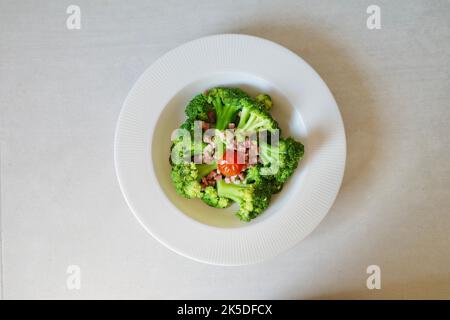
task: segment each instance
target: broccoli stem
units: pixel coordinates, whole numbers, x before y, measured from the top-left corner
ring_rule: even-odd
[[[238,108],[229,107],[222,109],[218,113],[216,108],[216,114],[217,118],[216,123],[216,129],[221,130],[225,130],[228,126],[228,124],[234,121],[237,114],[239,110]]]
[[[214,163],[208,164],[200,164],[196,165],[196,166],[198,173],[198,178],[200,179],[207,175],[212,171],[216,169],[217,169],[217,164],[215,161]]]
[[[250,114],[249,116],[246,116],[246,119],[242,121],[242,118],[238,126],[238,129],[251,132],[251,131],[255,131],[259,128],[265,126],[267,121],[262,120],[261,118],[254,114]]]
[[[219,196],[222,197],[228,198],[238,203],[242,201],[242,193],[247,187],[247,185],[238,185],[231,183],[227,183],[223,180],[219,180],[218,182],[217,180],[217,191]]]
[[[246,107],[244,107],[241,112],[239,124],[243,124],[247,122],[251,114],[250,109]]]

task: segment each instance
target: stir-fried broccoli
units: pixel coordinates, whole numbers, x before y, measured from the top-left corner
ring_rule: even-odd
[[[196,166],[198,173],[198,175],[199,179],[200,179],[205,176],[206,176],[212,171],[216,169],[217,169],[217,164],[215,161],[214,163],[208,164],[197,164]]]
[[[173,166],[172,168],[171,177],[177,193],[189,199],[195,198],[199,198],[201,195],[201,185],[198,180],[198,171],[196,165],[193,163],[182,163]]]
[[[242,107],[241,100],[249,97],[246,93],[241,90],[237,88],[222,88],[214,88],[208,91],[206,99],[210,103],[214,106],[216,117],[216,129],[221,130],[225,130],[228,126],[229,123],[234,122],[236,116]]]
[[[262,164],[258,164],[248,168],[246,172],[246,176],[244,182],[244,183],[249,184],[265,184],[270,188],[272,193],[274,194],[280,192],[283,186],[282,182],[277,181],[273,175],[263,175],[261,174],[262,168]]]
[[[184,123],[180,125],[180,129],[185,129],[189,131],[193,131],[194,129],[194,121],[196,120],[187,119]]]
[[[254,218],[267,208],[270,202],[271,194],[271,190],[269,186],[262,184],[241,184],[227,183],[220,179],[217,183],[217,192],[219,196],[231,199],[239,204],[239,211],[235,213],[242,221],[249,221]]]
[[[246,172],[246,176],[244,182],[246,184],[250,184],[254,183],[258,184],[262,182],[263,180],[263,175],[262,177],[260,173],[260,169],[261,165],[259,163],[258,165],[252,166],[248,168]]]
[[[186,107],[185,112],[187,118],[185,122],[180,125],[180,129],[185,129],[191,132],[193,138],[193,133],[195,126],[195,121],[209,121],[209,113],[214,111],[212,106],[207,100],[204,94],[198,94],[190,101]]]
[[[185,111],[188,119],[179,127],[186,130],[173,138],[170,163],[172,167],[171,177],[177,193],[189,199],[198,198],[208,205],[215,208],[226,208],[236,201],[239,205],[239,209],[235,215],[244,221],[249,221],[263,212],[269,205],[272,194],[279,192],[285,183],[295,170],[304,153],[304,146],[292,138],[279,139],[279,144],[275,144],[272,134],[280,129],[277,123],[270,114],[273,104],[270,96],[262,93],[253,98],[240,89],[234,88],[217,87],[209,90],[203,94],[196,95],[188,104]],[[208,146],[208,158],[210,159],[211,146],[215,149],[214,160],[222,159],[223,145],[229,146],[225,141],[223,130],[228,128],[230,123],[235,123],[237,144],[231,144],[232,148],[236,148],[240,138],[248,139],[248,135],[263,131],[270,132],[271,136],[268,142],[259,140],[258,151],[259,162],[255,164],[247,163],[238,169],[234,163],[228,163],[225,159],[209,164],[196,164],[197,156],[203,153]],[[219,131],[213,140],[193,139],[198,125],[197,121],[202,121],[200,129],[214,128]],[[246,150],[246,159],[250,159],[250,147],[245,146]],[[209,174],[215,169],[218,173]],[[173,156],[178,158],[174,161]]]
[[[278,124],[265,109],[263,105],[259,103],[256,103],[250,99],[242,99],[241,102],[242,108],[240,118],[237,129],[242,130],[244,132],[249,132],[268,131],[272,132],[279,128]]]
[[[196,198],[200,198],[202,195],[202,188],[200,183],[200,179],[208,174],[218,166],[215,163],[211,164],[203,164],[187,163],[183,163],[177,164],[172,166],[172,171],[171,173],[172,181],[175,186],[177,193],[189,199]]]
[[[171,152],[171,156],[169,161],[172,165],[174,162],[172,161],[179,162],[183,161],[185,162],[191,160],[194,156],[202,154],[204,149],[208,144],[203,141],[199,141],[195,142],[193,138],[193,132],[191,131],[189,132],[190,138],[188,139],[181,135],[176,139],[172,143],[170,150]]]
[[[189,121],[192,122],[196,120],[207,121],[209,120],[208,113],[212,111],[212,105],[207,101],[206,97],[202,94],[198,94],[189,102],[185,110],[185,112],[187,116]]]
[[[190,160],[193,154],[194,148],[192,141],[192,137],[193,133],[189,128],[185,126],[187,122],[183,123],[177,133],[180,135],[171,138],[174,139],[170,148],[170,157],[169,161],[171,165],[176,164]]]
[[[304,145],[294,140],[294,139],[290,137],[286,139],[280,139],[278,146],[273,146],[266,143],[260,143],[259,148],[259,155],[262,162],[265,166],[271,166],[272,173],[268,170],[278,183],[284,183],[293,173],[297,167],[299,160],[303,157],[304,151]]]
[[[266,111],[270,111],[273,105],[273,103],[271,97],[267,94],[265,94],[261,93],[255,97],[255,100],[263,105]]]
[[[228,198],[222,197],[219,196],[216,188],[212,186],[207,186],[202,194],[202,195],[201,199],[208,205],[212,207],[219,208],[225,208],[231,205],[232,201]]]

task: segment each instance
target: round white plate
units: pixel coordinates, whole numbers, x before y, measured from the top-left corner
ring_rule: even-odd
[[[115,164],[120,187],[132,212],[147,231],[167,247],[184,256],[203,262],[222,265],[240,265],[258,262],[273,257],[298,243],[316,227],[329,210],[338,192],[344,172],[346,149],[344,128],[336,102],[326,85],[319,76],[306,62],[289,50],[268,40],[246,35],[225,34],[202,38],[185,44],[167,53],[146,70],[133,87],[125,101],[117,125],[115,140]],[[176,194],[170,180],[169,149],[171,144],[170,134],[184,119],[184,109],[186,104],[195,94],[218,85],[239,87],[253,94],[260,92],[270,93],[274,101],[273,116],[280,124],[283,136],[293,136],[305,144],[305,156],[296,172],[280,193],[274,197],[268,210],[249,223],[240,222],[232,213],[235,207],[221,210],[209,207],[200,200],[187,200]]]

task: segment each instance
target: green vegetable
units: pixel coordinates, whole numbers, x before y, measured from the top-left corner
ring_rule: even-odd
[[[237,128],[245,132],[249,132],[268,131],[272,132],[279,128],[278,124],[265,109],[262,104],[256,102],[250,99],[241,99],[242,109],[239,123]]]
[[[194,128],[194,121],[196,120],[191,119],[187,119],[184,123],[180,125],[180,129],[185,129],[191,132],[193,132]],[[192,134],[193,136],[193,133]]]
[[[259,155],[262,162],[267,170],[265,172],[271,174],[278,183],[284,183],[293,173],[297,167],[299,160],[303,157],[304,151],[304,145],[294,140],[294,139],[290,137],[285,139],[280,139],[278,146],[273,146],[266,143],[260,143],[259,148]]]
[[[197,167],[194,163],[183,163],[172,166],[171,177],[177,193],[189,199],[197,198],[201,197],[201,185],[198,180],[199,179]]]
[[[270,111],[273,105],[273,103],[271,98],[268,94],[264,94],[262,93],[258,95],[257,95],[255,99],[255,100],[263,105],[266,111]]]
[[[276,193],[280,192],[283,186],[283,183],[278,181],[271,175],[262,175],[260,171],[264,171],[261,164],[257,164],[257,165],[249,167],[246,172],[246,176],[244,182],[246,184],[252,184],[250,183],[259,184],[265,184],[271,189],[271,193]]]
[[[225,208],[231,205],[232,201],[229,199],[224,197],[220,197],[217,192],[216,188],[212,186],[207,186],[204,191],[201,198],[205,203],[212,207],[219,208]]]
[[[269,113],[274,105],[269,95],[261,93],[253,99],[243,91],[237,88],[216,87],[203,94],[198,94],[187,104],[185,112],[188,119],[179,127],[186,130],[174,139],[171,149],[171,155],[177,157],[178,162],[181,158],[181,163],[175,163],[170,158],[170,163],[172,167],[171,177],[177,193],[188,199],[199,198],[208,205],[215,208],[226,208],[236,201],[239,205],[239,210],[235,213],[242,221],[249,221],[263,212],[269,205],[272,194],[279,192],[285,183],[294,172],[304,153],[304,146],[290,137],[284,139],[280,138],[279,143],[275,145],[272,134],[269,142],[259,141],[259,163],[250,166],[243,172],[244,178],[240,183],[228,183],[221,179],[216,181],[215,186],[202,184],[202,180],[212,171],[217,169],[217,163],[205,164],[195,164],[196,156],[201,153],[208,144],[201,140],[195,146],[194,141],[195,121],[203,121],[210,122],[214,111],[216,120],[215,129],[221,131],[226,130],[231,122],[236,124],[237,139],[244,138],[249,134],[263,131],[274,132],[279,129],[278,124]],[[215,136],[215,159],[221,159],[226,143],[221,134]]]
[[[218,196],[231,199],[239,204],[239,210],[236,214],[242,221],[249,221],[257,216],[267,208],[270,202],[271,194],[271,190],[270,186],[263,184],[242,184],[226,183],[223,179],[216,182]]]
[[[261,166],[262,165],[258,164],[257,165],[249,167],[246,171],[246,176],[244,182],[246,184],[256,183],[258,184],[262,182],[263,182],[263,176],[261,176],[260,171]]]
[[[202,177],[208,175],[211,171],[217,169],[217,163],[209,164],[196,164],[192,162],[190,163],[182,163],[174,165],[173,164],[171,173],[172,181],[176,189],[177,193],[189,199],[202,197],[202,190],[200,182]]]
[[[209,112],[213,110],[212,105],[207,101],[206,97],[202,94],[198,94],[190,101],[186,107],[185,112],[188,118],[189,123],[193,123],[191,122],[198,120],[203,121],[207,121],[209,120],[208,113]]]
[[[196,166],[198,173],[198,178],[200,179],[205,176],[206,176],[212,171],[216,169],[217,169],[217,163],[213,162],[215,163],[207,164],[197,164]]]
[[[208,91],[206,99],[210,103],[214,106],[214,108],[216,115],[216,123],[215,127],[219,130],[225,130],[228,126],[228,124],[235,121],[236,116],[242,107],[241,103],[241,99],[250,97],[247,94],[241,90],[237,88],[219,88],[214,88]]]
[[[194,134],[192,130],[188,133],[190,134],[190,139],[181,135],[173,141],[170,149],[171,155],[169,162],[172,164],[173,156],[178,157],[177,159],[184,161],[192,160],[193,156],[202,154],[204,149],[208,144],[203,141],[198,141],[198,146],[195,145],[195,141],[193,137]],[[184,129],[189,130],[183,127],[186,123],[185,121],[180,129]]]

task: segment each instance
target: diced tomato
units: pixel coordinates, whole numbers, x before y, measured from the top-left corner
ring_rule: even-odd
[[[234,153],[233,161],[227,162],[226,156],[226,152],[223,157],[223,158],[218,164],[218,168],[220,172],[226,176],[233,176],[238,174],[245,168],[245,164],[242,164],[238,163],[238,154],[235,150]]]

